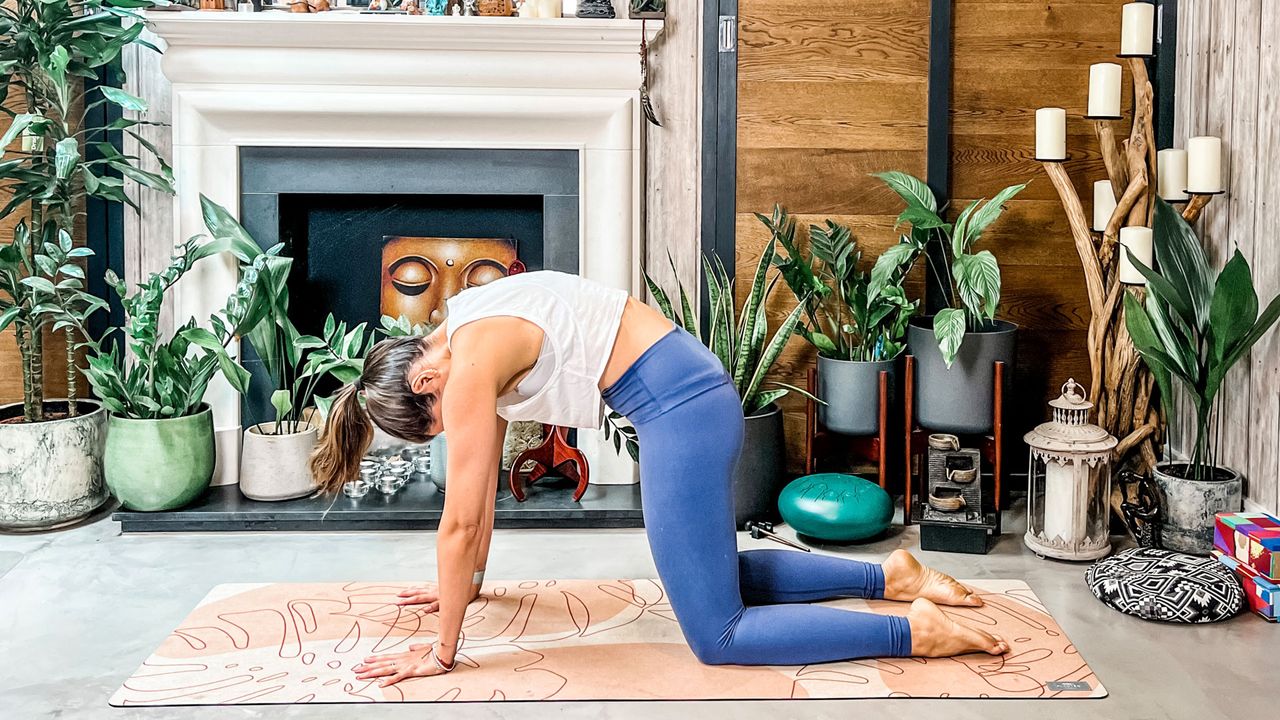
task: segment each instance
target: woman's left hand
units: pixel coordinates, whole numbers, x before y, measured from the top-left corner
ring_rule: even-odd
[[[375,680],[380,678],[379,687],[387,687],[407,678],[418,677],[428,677],[441,674],[447,671],[441,669],[432,656],[433,644],[417,644],[409,647],[407,652],[370,656],[361,664],[353,668],[358,680]]]

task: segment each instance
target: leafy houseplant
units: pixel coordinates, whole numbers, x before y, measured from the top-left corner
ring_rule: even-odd
[[[989,200],[972,201],[958,215],[954,223],[945,222],[932,190],[922,181],[904,172],[893,171],[876,174],[906,204],[897,221],[910,226],[910,231],[881,255],[876,264],[894,268],[923,254],[932,273],[945,286],[948,305],[931,317],[913,319],[908,329],[908,345],[917,365],[917,422],[934,431],[981,434],[991,430],[994,399],[994,362],[1001,362],[1011,368],[1015,349],[1016,325],[995,318],[1001,298],[1001,275],[997,260],[989,250],[973,251],[982,234],[1002,215],[1006,203],[1025,188],[1025,183],[1006,187]]]
[[[797,244],[795,220],[776,204],[771,216],[756,214],[783,250],[776,255],[773,262],[805,311],[796,331],[818,349],[817,394],[824,402],[818,409],[820,421],[825,428],[850,435],[876,434],[879,424],[879,373],[888,373],[890,402],[896,391],[896,359],[904,350],[907,326],[918,304],[907,298],[903,284],[915,260],[915,254],[897,254],[877,262],[870,274],[860,268],[861,252],[848,227],[827,220],[824,225],[809,225],[809,254]]]
[[[118,343],[91,343],[85,375],[109,412],[105,465],[106,482],[125,506],[138,510],[162,510],[181,506],[205,490],[212,476],[214,459],[211,411],[203,402],[204,390],[219,371],[237,392],[247,391],[250,374],[231,357],[227,348],[267,316],[268,306],[261,276],[278,255],[279,247],[266,251],[219,231],[230,217],[226,210],[201,196],[206,225],[215,235],[210,241],[194,238],[182,244],[166,269],[153,275],[131,291],[115,274],[108,272],[108,282],[121,299],[126,318],[120,333],[131,357],[127,363]],[[158,323],[166,293],[198,260],[227,250],[241,262],[241,278],[222,309],[209,318],[208,330],[190,319],[168,340],[162,340]]]
[[[159,173],[140,169],[137,157],[123,155],[107,142],[107,131],[131,132],[142,120],[120,119],[103,126],[88,121],[90,111],[106,103],[142,113],[145,102],[113,87],[82,89],[85,78],[123,79],[120,50],[131,43],[141,44],[142,22],[123,29],[121,18],[141,19],[135,10],[153,5],[147,0],[14,0],[0,5],[0,111],[9,116],[9,128],[0,138],[2,149],[20,140],[19,150],[6,150],[0,162],[0,184],[9,195],[0,217],[23,211],[26,217],[16,224],[12,241],[0,247],[0,331],[13,327],[21,360],[23,395],[20,417],[14,408],[0,408],[0,444],[10,451],[0,466],[0,526],[42,526],[70,521],[93,510],[107,499],[101,472],[102,441],[106,420],[99,405],[80,400],[78,351],[88,336],[83,334],[84,321],[106,303],[85,292],[82,259],[92,252],[72,245],[77,219],[86,196],[128,203],[121,175],[158,190],[171,191],[172,173],[159,155]],[[52,402],[44,398],[46,336],[50,331],[64,335],[67,400]],[[35,430],[21,425],[54,421]],[[144,150],[155,156],[154,149],[144,142]],[[21,103],[21,113],[8,107]]]
[[[1162,398],[1171,398],[1174,378],[1187,392],[1195,409],[1196,433],[1189,463],[1164,462],[1157,465],[1154,477],[1163,497],[1161,538],[1171,549],[1207,554],[1212,546],[1213,517],[1218,512],[1238,511],[1241,504],[1241,478],[1237,472],[1219,466],[1212,424],[1213,403],[1229,371],[1280,318],[1280,298],[1273,298],[1262,312],[1248,262],[1238,249],[1214,279],[1202,246],[1187,222],[1164,201],[1158,201],[1153,224],[1153,243],[1159,271],[1152,270],[1131,254],[1129,259],[1148,282],[1145,303],[1131,292],[1124,295],[1125,323],[1135,346],[1155,378]]]
[[[710,301],[709,333],[704,338],[684,287],[677,282],[678,309],[660,286],[645,273],[646,284],[662,312],[678,326],[703,341],[719,359],[740,395],[745,418],[745,437],[735,479],[735,515],[739,527],[747,520],[770,516],[776,512],[776,501],[783,480],[785,447],[781,409],[774,403],[792,391],[809,396],[805,390],[766,379],[789,339],[795,334],[804,310],[803,302],[792,309],[773,334],[769,335],[766,304],[778,279],[769,280],[768,273],[776,255],[776,241],[770,240],[755,269],[750,287],[740,312],[735,312],[734,283],[718,258],[702,260]],[[625,436],[629,452],[638,457],[633,429],[616,427],[611,431],[606,423],[606,434],[613,434],[615,447],[621,444],[620,436]],[[610,424],[621,419],[611,412]]]

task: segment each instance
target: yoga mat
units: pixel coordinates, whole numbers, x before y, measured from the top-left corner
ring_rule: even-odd
[[[439,616],[393,604],[404,583],[234,584],[217,586],[109,701],[113,706],[475,701],[654,700],[911,697],[958,698],[1103,698],[1107,693],[1079,653],[1023,581],[987,580],[966,582],[987,602],[982,609],[946,609],[952,617],[999,634],[1012,643],[1012,652],[1002,658],[979,654],[943,659],[883,659],[781,667],[705,666],[698,662],[685,643],[661,585],[655,580],[549,580],[485,583],[483,596],[468,607],[458,671],[443,676],[410,679],[388,688],[355,679],[351,668],[369,654],[399,651],[434,639]],[[839,600],[828,606],[905,615],[908,604],[883,601]]]

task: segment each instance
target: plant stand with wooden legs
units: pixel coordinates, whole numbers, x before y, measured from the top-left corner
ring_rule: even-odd
[[[814,474],[824,466],[830,466],[827,461],[857,459],[875,463],[877,467],[877,481],[881,488],[888,489],[890,451],[889,446],[889,386],[890,372],[881,370],[878,375],[878,431],[876,435],[854,436],[837,433],[820,425],[817,404],[813,399],[806,399],[805,462],[805,474]],[[807,377],[807,391],[816,397],[817,387],[816,368],[810,368]]]

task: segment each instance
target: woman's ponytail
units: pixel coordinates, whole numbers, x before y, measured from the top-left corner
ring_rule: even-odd
[[[310,458],[310,469],[321,490],[328,493],[334,493],[341,489],[344,483],[357,477],[360,463],[372,442],[373,428],[370,418],[361,404],[357,386],[353,384],[342,387],[333,403],[319,443]]]

